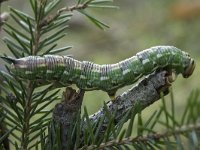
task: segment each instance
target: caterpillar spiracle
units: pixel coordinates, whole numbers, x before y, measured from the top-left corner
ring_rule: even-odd
[[[142,51],[133,56],[129,58],[114,64],[109,64],[99,65],[92,62],[86,61],[79,61],[71,57],[65,56],[54,55],[34,56],[30,56],[17,59],[8,57],[8,60],[12,61],[11,68],[11,72],[15,75],[22,78],[31,80],[35,79],[52,80],[56,80],[65,85],[68,84],[76,84],[80,89],[89,90],[102,90],[107,92],[109,96],[114,96],[117,90],[123,86],[132,84],[140,78],[145,75],[147,75],[158,69],[166,69],[174,71],[177,74],[182,74],[184,78],[188,77],[192,74],[195,67],[195,63],[193,59],[189,55],[189,54],[175,47],[171,46],[156,46]]]

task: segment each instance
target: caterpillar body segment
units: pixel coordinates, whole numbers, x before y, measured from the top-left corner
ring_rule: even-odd
[[[99,65],[92,62],[86,61],[79,61],[71,57],[65,56],[52,55],[36,56],[30,56],[17,59],[12,58],[11,70],[15,75],[25,79],[33,80],[33,79],[56,80],[65,85],[72,84],[76,84],[80,89],[89,90],[102,90],[107,92],[110,96],[114,96],[116,91],[123,86],[132,84],[140,78],[145,75],[147,75],[154,71],[158,69],[167,69],[177,73],[175,74],[182,74],[185,78],[190,76],[195,68],[195,64],[193,59],[185,52],[172,46],[157,46],[142,51],[138,53],[134,56],[122,61],[115,64],[109,64]]]

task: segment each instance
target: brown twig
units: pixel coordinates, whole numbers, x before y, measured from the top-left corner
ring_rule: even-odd
[[[168,89],[171,85],[168,80],[168,72],[164,71],[161,72],[155,72],[153,73],[133,87],[119,96],[113,101],[109,101],[106,105],[107,105],[108,112],[111,114],[115,114],[115,123],[117,124],[127,111],[134,107],[138,101],[142,110],[161,98],[161,91],[164,95],[164,96],[168,94]],[[92,115],[90,117],[91,122],[96,122],[106,113],[103,107],[99,111]],[[104,126],[108,126],[106,124],[108,123],[108,119],[104,119]]]
[[[163,93],[163,96],[167,95],[169,90],[168,89],[171,85],[171,84],[168,79],[172,76],[166,71],[163,71],[159,72],[154,72],[134,86],[129,90],[120,95],[113,101],[113,100],[109,101],[106,105],[106,111],[104,106],[97,112],[90,116],[89,118],[92,124],[97,122],[104,116],[106,117],[105,118],[99,130],[99,135],[104,134],[104,133],[107,129],[109,123],[109,119],[106,114],[108,113],[112,116],[114,117],[114,125],[117,125],[123,118],[123,122],[126,122],[131,117],[130,115],[126,118],[127,120],[124,120],[124,117],[128,111],[133,109],[138,103],[140,108],[137,110],[133,110],[137,113],[138,113],[155,102],[161,98],[161,93]],[[83,131],[88,128],[87,123],[88,122],[84,121],[82,129]]]
[[[114,120],[115,125],[120,122],[120,120],[124,117],[125,113],[135,106],[137,102],[139,102],[142,110],[161,98],[161,91],[164,95],[168,94],[168,89],[171,84],[169,83],[168,78],[169,76],[167,71],[162,71],[160,72],[155,72],[150,75],[144,79],[136,85],[131,89],[125,92],[119,96],[113,101],[109,101],[107,104],[107,111],[102,108],[96,113],[89,117],[91,123],[95,123],[107,112],[111,114],[115,114],[114,116]],[[80,113],[81,106],[84,94],[84,91],[78,93],[74,90],[68,87],[63,94],[63,101],[59,104],[57,104],[54,110],[53,117],[56,123],[60,124],[61,132],[60,132],[62,140],[62,149],[66,149],[68,139],[70,142],[69,136],[71,132],[70,127],[75,125],[75,121],[77,118],[77,114]],[[108,126],[109,119],[105,117],[105,119],[99,133],[104,133]],[[80,128],[82,129],[81,140],[82,142],[82,137],[84,137],[84,130],[88,128],[87,123],[82,121],[83,126]],[[131,118],[127,118],[127,120],[129,119]]]
[[[53,116],[54,122],[60,126],[60,132],[61,144],[62,150],[65,150],[70,147],[68,141],[70,141],[71,140],[67,138],[71,138],[71,132],[73,132],[69,129],[74,126],[78,115],[80,115],[80,112],[83,99],[84,95],[84,91],[82,90],[81,90],[77,93],[76,91],[69,87],[67,87],[65,92],[63,92],[62,102],[56,105],[53,112]]]
[[[89,0],[82,4],[79,4],[67,7],[67,6],[60,9],[59,9],[55,15],[50,15],[46,17],[46,18],[41,21],[40,26],[41,27],[45,26],[49,24],[51,22],[56,18],[62,14],[60,13],[67,12],[73,12],[75,10],[82,10],[86,8],[87,8],[88,4],[92,1],[94,0]]]
[[[79,5],[75,5],[68,7],[64,7],[60,9],[57,11],[57,15],[59,15],[64,12],[68,11],[72,11],[71,12],[75,10],[79,10],[84,9],[88,6],[85,4],[77,4]]]
[[[83,149],[92,150],[97,148],[99,149],[103,149],[108,148],[115,145],[123,145],[133,143],[143,142],[141,143],[148,142],[154,140],[154,141],[158,141],[162,139],[186,133],[186,132],[190,132],[194,130],[197,131],[197,130],[200,131],[200,123],[197,124],[192,124],[185,126],[187,125],[180,126],[182,127],[177,128],[174,130],[168,130],[162,133],[159,133],[149,134],[145,136],[142,136],[130,138],[125,138],[120,141],[116,140],[113,140],[106,143],[101,143],[98,147],[95,145],[93,145],[86,147],[81,148],[80,150],[85,150]]]

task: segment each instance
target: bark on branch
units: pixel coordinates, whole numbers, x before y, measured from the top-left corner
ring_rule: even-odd
[[[96,122],[103,116],[105,116],[105,113],[108,112],[111,114],[115,114],[114,123],[116,124],[122,119],[126,112],[135,106],[138,101],[140,104],[140,110],[145,108],[161,98],[161,91],[164,95],[168,95],[168,89],[171,84],[170,84],[169,80],[171,76],[169,75],[167,71],[163,71],[159,72],[155,72],[150,75],[141,81],[139,83],[129,90],[120,95],[114,100],[107,102],[107,111],[104,110],[105,107],[103,107],[97,112],[90,116],[89,118],[92,124]],[[80,115],[81,106],[84,94],[84,91],[79,91],[79,94],[74,90],[70,88],[66,88],[66,90],[63,94],[63,101],[59,104],[56,105],[54,110],[53,117],[55,122],[60,125],[60,134],[62,149],[66,149],[70,145],[66,143],[71,139],[69,139],[72,132],[70,127],[74,126],[78,115]],[[103,132],[106,130],[109,122],[109,118],[105,118],[105,119],[101,128],[100,131]],[[87,120],[81,123],[83,126],[81,127],[82,133],[82,137],[84,137],[84,130],[88,128]],[[129,119],[131,118],[127,118],[127,120]]]
[[[140,104],[141,109],[143,109],[161,98],[161,91],[164,95],[163,96],[167,95],[168,93],[168,89],[171,84],[169,82],[168,77],[168,72],[164,71],[158,73],[157,72],[153,73],[147,77],[127,91],[120,95],[113,101],[109,101],[107,104],[108,111],[112,114],[115,113],[116,118],[115,119],[116,123],[120,121],[120,120],[128,110],[132,108],[137,103],[135,102],[139,102]],[[103,107],[99,111],[90,116],[90,120],[95,123],[99,118],[103,116],[105,112]],[[106,126],[106,122],[105,120],[105,124]]]

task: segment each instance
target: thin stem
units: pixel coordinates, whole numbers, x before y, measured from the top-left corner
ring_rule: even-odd
[[[41,29],[39,24],[36,24],[35,27],[36,31],[35,32],[35,39],[32,49],[32,55],[36,55],[38,51],[39,44],[40,40],[40,29]]]
[[[31,105],[32,103],[32,96],[34,89],[34,83],[33,81],[29,81],[27,85],[27,99],[25,104],[24,113],[24,121],[22,135],[22,139],[21,146],[22,150],[27,150],[28,148],[29,142],[30,126],[30,122],[31,116],[30,116],[32,109]],[[32,48],[32,55],[37,55],[39,45],[41,36],[40,32],[41,30],[41,28],[39,24],[40,24],[40,20],[36,22],[35,27],[35,32],[33,44],[31,50]]]
[[[80,4],[79,4],[67,7],[67,6],[62,8],[58,10],[56,14],[52,16],[48,16],[41,21],[39,27],[41,27],[45,26],[45,25],[50,23],[51,22],[56,18],[61,15],[61,13],[69,11],[72,12],[75,10],[81,10],[87,8],[88,4],[92,1],[94,0],[90,0],[88,1],[84,2],[86,3]]]
[[[21,140],[22,138],[21,145],[22,150],[26,150],[28,149],[29,139],[29,135],[30,123],[29,125],[30,121],[30,113],[32,109],[31,105],[32,103],[32,96],[34,89],[33,84],[34,83],[30,81],[27,86],[27,100],[25,101],[26,103],[25,102],[24,115],[24,122],[23,126],[22,135]]]
[[[87,3],[82,4],[75,5],[68,7],[64,7],[62,8],[57,11],[57,15],[59,15],[63,12],[67,11],[71,11],[71,12],[75,10],[79,10],[84,9],[87,7]]]
[[[57,15],[59,15],[63,12],[66,11],[70,11],[79,10],[87,8],[88,4],[93,1],[95,0],[89,0],[85,2],[86,3],[74,5],[69,7],[64,7],[60,9],[57,11]]]
[[[116,140],[108,141],[110,142],[100,144],[100,146],[92,145],[87,147],[83,147],[79,150],[85,150],[83,149],[91,150],[96,148],[100,149],[104,149],[109,147],[119,145],[123,145],[133,143],[139,142],[138,143],[142,142],[142,143],[154,140],[154,141],[158,141],[162,139],[166,139],[167,138],[175,135],[179,135],[183,134],[187,132],[195,131],[199,131],[200,129],[200,125],[198,122],[198,124],[184,125],[179,128],[175,128],[175,130],[168,130],[162,133],[159,133],[149,134],[145,136],[142,136],[130,138],[125,138],[120,141]]]

